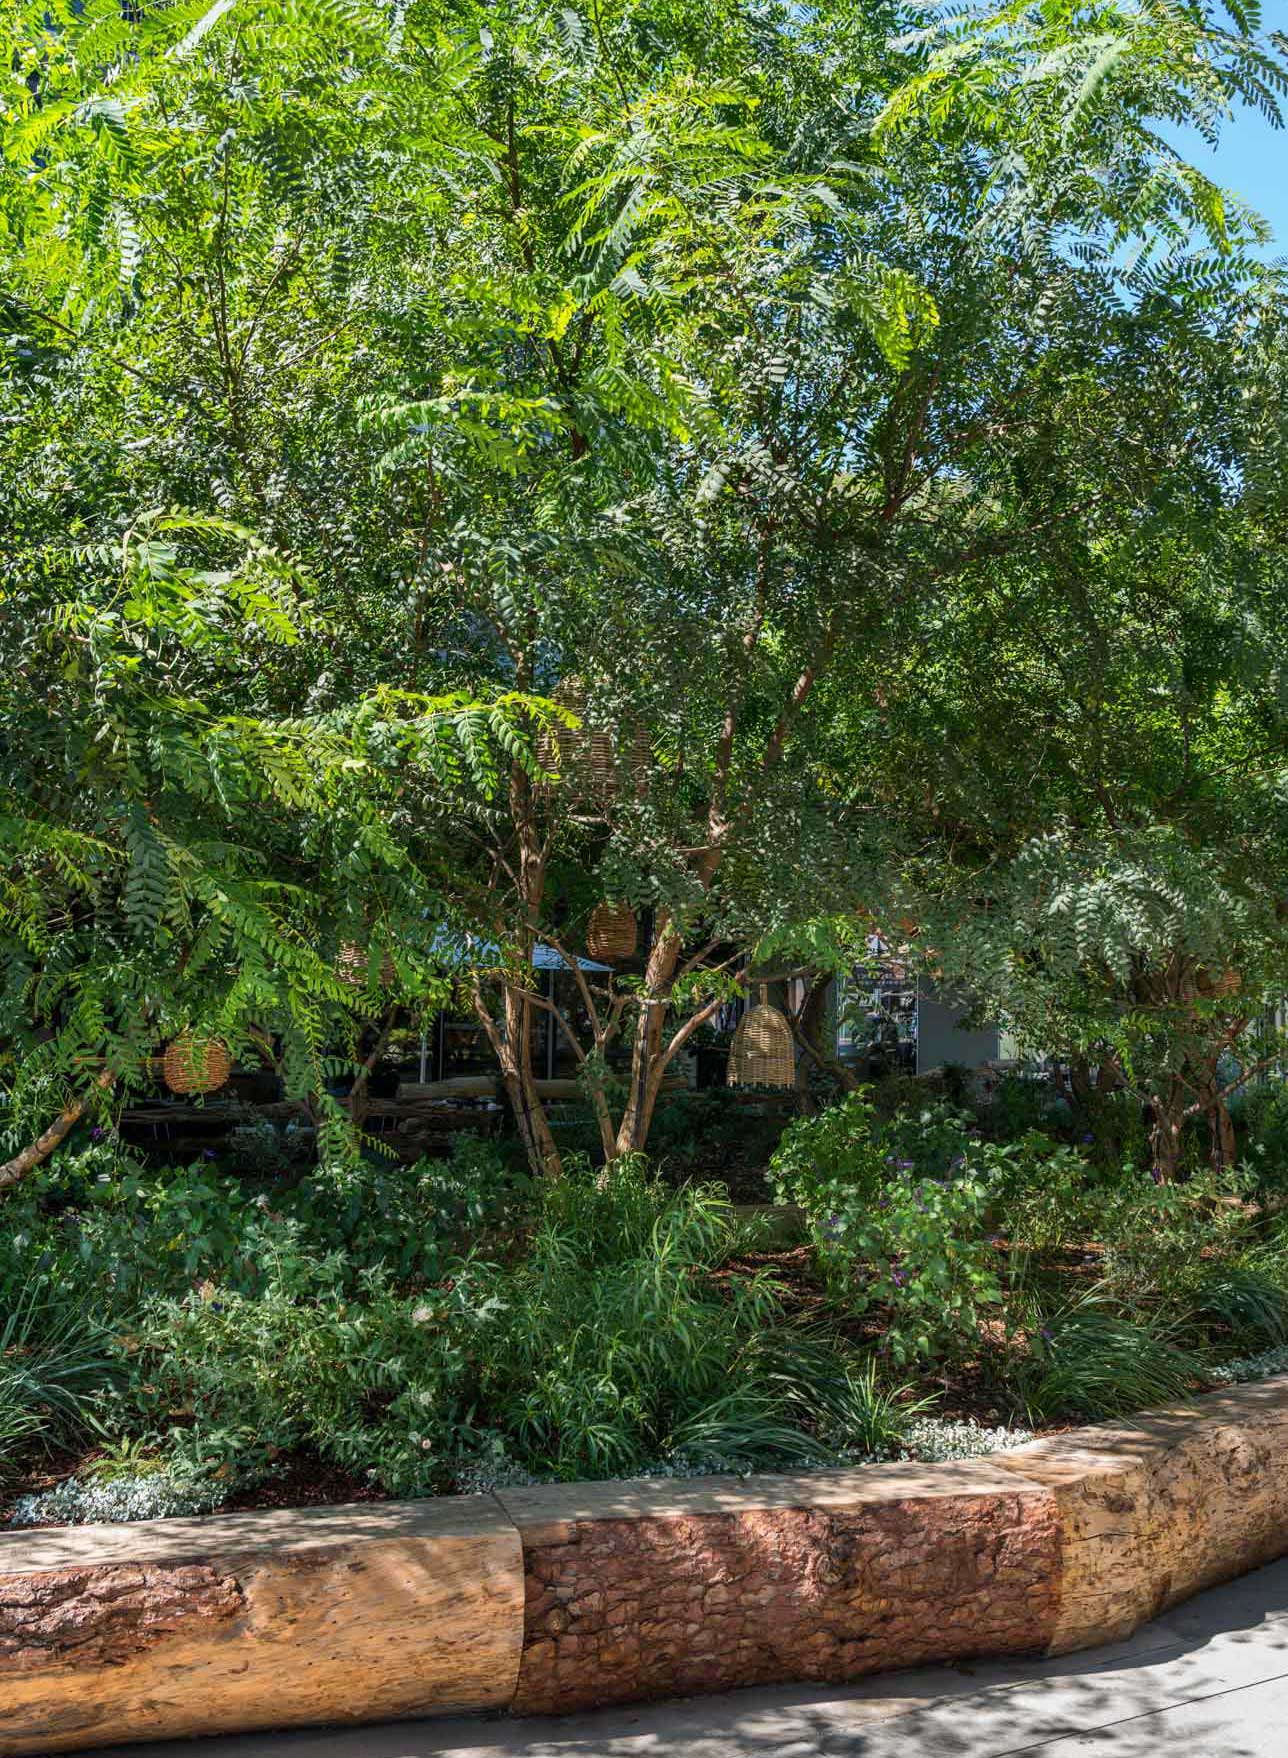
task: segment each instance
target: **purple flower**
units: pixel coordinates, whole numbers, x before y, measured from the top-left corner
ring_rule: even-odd
[[[92,1129],[91,1134],[91,1140],[96,1142],[102,1139],[106,1132],[101,1126]]]
[[[907,1278],[906,1273],[892,1265],[891,1270],[891,1278],[894,1284],[897,1288],[901,1288],[906,1282]]]
[[[217,1157],[215,1150],[209,1148],[203,1149],[203,1157],[209,1160],[213,1160]]]
[[[1153,1182],[1157,1185],[1161,1185],[1163,1181],[1163,1174],[1161,1168],[1156,1165],[1151,1168],[1150,1176]]]
[[[1081,1139],[1083,1144],[1092,1144],[1095,1139],[1093,1131],[1088,1131],[1083,1134]]]
[[[901,1171],[911,1170],[915,1164],[912,1160],[901,1160],[897,1162],[898,1168]]]

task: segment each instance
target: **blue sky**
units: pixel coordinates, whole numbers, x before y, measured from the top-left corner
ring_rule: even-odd
[[[1184,142],[1189,158],[1218,182],[1242,196],[1270,222],[1276,234],[1274,242],[1264,254],[1269,257],[1288,257],[1288,128],[1275,129],[1259,113],[1241,108],[1225,131],[1215,153],[1197,135]],[[1288,31],[1288,0],[1263,0],[1263,28]]]

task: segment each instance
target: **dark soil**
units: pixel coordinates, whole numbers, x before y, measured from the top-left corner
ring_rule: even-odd
[[[322,1461],[307,1453],[298,1453],[277,1461],[272,1478],[255,1487],[243,1489],[229,1498],[220,1511],[225,1512],[270,1508],[287,1508],[389,1500],[387,1493],[366,1479]]]

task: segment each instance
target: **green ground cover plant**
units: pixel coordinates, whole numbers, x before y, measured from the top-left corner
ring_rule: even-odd
[[[1108,1172],[1089,1152],[1028,1127],[1011,1141],[983,1109],[925,1100],[913,1084],[884,1118],[863,1090],[786,1126],[763,1191],[805,1211],[808,1245],[766,1241],[718,1183],[678,1183],[635,1155],[602,1167],[572,1158],[562,1179],[532,1181],[505,1144],[458,1135],[450,1158],[405,1167],[370,1155],[343,1169],[287,1164],[261,1153],[248,1173],[242,1140],[185,1168],[140,1164],[107,1132],[28,1180],[7,1206],[0,1241],[0,1294],[7,1317],[0,1353],[0,1412],[9,1496],[44,1478],[67,1486],[22,1499],[19,1518],[137,1518],[204,1509],[269,1492],[285,1469],[348,1486],[333,1492],[414,1495],[563,1478],[808,1466],[865,1458],[966,1456],[1050,1424],[1102,1419],[1196,1394],[1214,1378],[1249,1375],[1288,1341],[1288,1229],[1249,1169],[1160,1184],[1138,1165]]]

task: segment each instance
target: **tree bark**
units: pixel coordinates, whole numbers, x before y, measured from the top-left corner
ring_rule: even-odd
[[[397,1018],[398,1010],[396,1006],[389,1009],[384,1020],[379,1028],[372,1048],[361,1064],[351,1089],[349,1111],[351,1121],[357,1128],[364,1122],[369,1110],[369,1087],[370,1077],[387,1045]]]
[[[616,1137],[615,1149],[618,1154],[643,1151],[665,1068],[662,1043],[666,1015],[682,949],[682,942],[667,913],[658,918],[650,951],[632,1049],[630,1091]]]
[[[81,1119],[99,1094],[113,1085],[116,1076],[105,1067],[98,1075],[88,1093],[64,1107],[58,1118],[37,1138],[18,1154],[0,1165],[0,1190],[12,1187],[48,1158]]]
[[[862,1084],[856,1071],[847,1065],[833,1052],[829,1052],[824,1045],[823,1028],[826,1022],[828,989],[835,979],[829,972],[817,973],[808,983],[804,1000],[799,1010],[788,1015],[794,1036],[806,1055],[821,1071],[835,1080],[842,1092],[857,1092]],[[801,1084],[800,1075],[806,1072],[806,1064],[802,1060],[798,1074],[798,1088]]]
[[[1187,1110],[1186,1097],[1188,1089],[1180,1075],[1171,1075],[1153,1094],[1151,1100],[1152,1116],[1150,1134],[1150,1145],[1155,1173],[1162,1182],[1176,1182],[1180,1176],[1182,1164],[1182,1143],[1184,1122]]]

